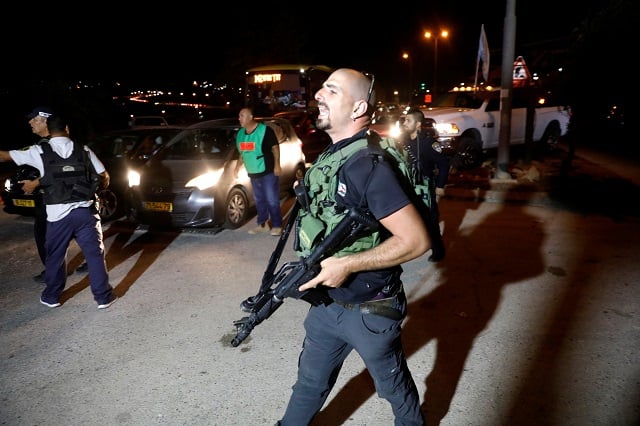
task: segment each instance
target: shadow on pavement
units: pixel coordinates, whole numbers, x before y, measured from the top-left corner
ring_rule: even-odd
[[[108,272],[113,269],[131,257],[140,252],[140,256],[122,280],[118,283],[111,282],[115,293],[118,297],[122,297],[136,281],[155,261],[159,256],[181,233],[181,229],[158,229],[150,228],[145,232],[131,240],[138,226],[135,222],[117,221],[111,223],[109,227],[103,231],[103,242],[110,238],[115,238],[105,255]],[[65,289],[61,297],[61,303],[67,300],[89,286],[89,275],[73,285]],[[69,264],[79,264],[79,258],[83,258],[81,251]]]
[[[460,204],[442,203],[441,216],[444,220],[446,229],[451,231],[446,234],[447,259],[432,266],[439,269],[439,285],[428,294],[414,301],[409,297],[408,315],[403,326],[403,344],[406,356],[410,357],[430,343],[435,343],[436,351],[434,365],[431,371],[427,372],[426,387],[422,408],[429,425],[439,425],[448,411],[475,340],[492,319],[500,305],[503,287],[541,275],[545,269],[541,252],[545,236],[541,228],[516,229],[513,224],[536,224],[536,219],[528,214],[524,205],[521,209],[499,209],[473,228],[460,230],[460,225],[467,211]],[[364,370],[346,384],[314,420],[314,425],[346,423],[351,414],[376,393],[368,371]],[[495,223],[503,224],[504,233],[498,238],[490,233],[495,229]],[[414,378],[425,374],[413,367],[412,371]],[[491,250],[482,250],[487,241],[493,241]],[[523,232],[527,234],[527,244],[522,244]],[[404,283],[411,287],[419,287],[421,283]],[[484,225],[493,222],[493,227]]]

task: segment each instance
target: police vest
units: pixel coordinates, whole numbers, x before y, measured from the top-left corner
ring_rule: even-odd
[[[62,204],[81,201],[93,200],[100,183],[100,176],[96,173],[87,153],[81,144],[74,142],[74,148],[72,153],[66,160],[54,152],[49,142],[42,142],[41,146],[43,150],[42,158],[45,172],[40,184],[44,190],[44,198],[45,204]]]
[[[266,130],[266,125],[263,123],[258,123],[256,129],[250,134],[246,134],[245,128],[242,128],[238,131],[236,139],[236,144],[239,151],[242,156],[243,161],[248,174],[256,174],[264,172],[266,168],[262,146]]]
[[[373,164],[377,161],[386,161],[391,163],[399,178],[404,185],[406,191],[418,209],[423,220],[427,223],[429,215],[428,209],[431,204],[428,182],[416,182],[416,172],[411,165],[405,151],[398,148],[394,139],[382,139],[376,134],[371,134],[366,138],[357,140],[337,151],[332,153],[328,151],[323,152],[307,171],[304,180],[309,200],[309,209],[305,211],[301,209],[298,217],[299,223],[298,238],[299,246],[298,255],[304,257],[308,256],[324,237],[329,234],[348,212],[339,208],[336,204],[335,195],[337,191],[339,169],[349,160],[358,158],[363,155],[371,156]],[[357,240],[350,245],[339,250],[335,255],[340,256],[360,252],[376,246],[380,243],[380,232],[376,231]]]

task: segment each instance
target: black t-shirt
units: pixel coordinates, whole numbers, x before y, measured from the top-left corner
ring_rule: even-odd
[[[338,172],[338,191],[335,202],[346,207],[363,206],[370,210],[376,219],[381,219],[404,207],[411,202],[401,186],[391,165],[384,161],[379,161],[374,168],[372,155],[360,155],[347,161]],[[353,274],[338,288],[328,290],[331,297],[342,302],[357,303],[369,300],[375,296],[394,277],[395,273],[402,271],[400,265],[391,268],[369,271],[364,271]],[[337,150],[351,142],[366,137],[362,132],[351,138],[332,145],[330,149]],[[380,225],[381,240],[388,238],[391,234]],[[370,173],[371,178],[367,186]]]

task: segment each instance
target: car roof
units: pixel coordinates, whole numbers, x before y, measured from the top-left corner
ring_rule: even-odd
[[[123,128],[117,129],[113,129],[106,132],[103,134],[133,134],[151,132],[171,130],[182,130],[187,126],[173,125],[155,125],[153,126],[140,126]]]
[[[195,123],[191,125],[186,128],[187,130],[194,129],[202,129],[214,127],[241,127],[237,118],[221,118],[219,119],[206,120],[201,122]]]
[[[216,119],[208,120],[196,123],[186,127],[186,130],[195,129],[202,129],[216,127],[235,127],[239,128],[241,127],[237,118],[222,118]],[[259,122],[263,122],[267,123],[271,122],[278,123],[285,123],[284,126],[290,125],[290,123],[286,118],[282,117],[277,117],[255,117],[255,120]]]

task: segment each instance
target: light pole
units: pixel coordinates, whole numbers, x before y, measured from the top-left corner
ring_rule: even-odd
[[[429,39],[434,38],[434,62],[433,85],[433,90],[434,100],[438,95],[437,82],[438,46],[438,42],[440,38],[447,38],[449,34],[448,30],[441,30],[439,34],[435,34],[427,30],[424,34],[424,38]]]
[[[408,52],[403,52],[402,54],[402,58],[408,62],[409,66],[409,103],[410,105],[413,99],[413,67],[412,58]]]

